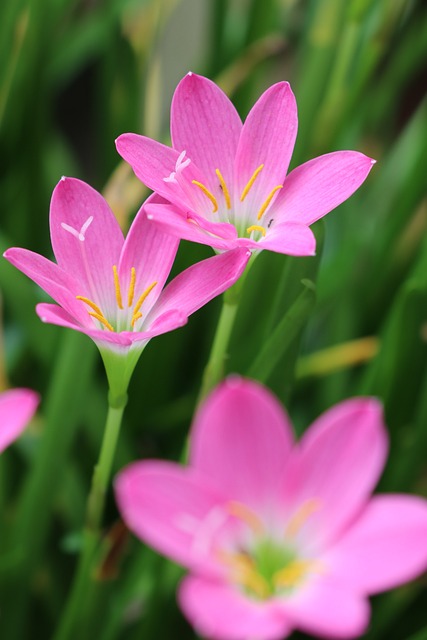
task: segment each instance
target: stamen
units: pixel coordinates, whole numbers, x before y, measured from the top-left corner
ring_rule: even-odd
[[[131,270],[131,279],[128,292],[128,305],[130,308],[133,302],[135,286],[136,275],[136,271],[134,267],[132,267]]]
[[[259,225],[252,225],[246,229],[246,233],[250,234],[250,233],[254,231],[257,231],[261,232],[264,237],[266,236],[266,231],[264,227]]]
[[[232,572],[232,579],[256,595],[259,599],[266,599],[272,592],[267,580],[256,570],[253,560],[248,556],[242,553],[231,554],[221,553],[220,559],[229,566]]]
[[[315,512],[320,509],[321,505],[320,501],[315,499],[310,499],[305,502],[298,508],[296,512],[291,518],[286,528],[285,533],[285,537],[294,537],[304,525],[310,516]]]
[[[217,168],[215,172],[220,182],[225,199],[226,203],[227,209],[231,209],[231,200],[229,192],[224,179],[219,169]]]
[[[243,202],[254,183],[261,170],[263,169],[264,165],[265,164],[261,164],[254,172],[250,179],[244,188],[240,197],[240,201]]]
[[[114,332],[114,328],[102,314],[94,313],[89,311],[89,315],[93,317],[103,324],[107,329],[113,332]]]
[[[262,522],[258,515],[245,505],[236,501],[232,501],[227,504],[227,511],[232,515],[246,523],[253,532],[257,535],[263,534],[265,530]]]
[[[103,316],[102,312],[99,306],[97,305],[89,299],[85,297],[81,296],[76,296],[76,299],[82,301],[95,311],[98,315]]]
[[[115,264],[113,267],[113,271],[115,290],[116,299],[119,309],[123,309],[123,308],[120,285],[118,274],[117,267]]]
[[[214,195],[201,183],[193,179],[192,183],[199,187],[212,203],[214,207],[213,212],[214,213],[218,210],[218,206],[217,201]]]
[[[133,328],[136,322],[142,317],[142,313],[141,312],[137,312],[139,313],[133,315],[131,322],[131,324],[132,328]]]
[[[131,325],[134,326],[135,322],[143,315],[138,313],[143,303],[151,291],[157,283],[157,281],[155,281],[149,285],[141,295],[138,300],[133,310],[133,314],[132,318]]]
[[[302,579],[317,563],[310,560],[302,560],[298,559],[293,561],[288,565],[276,572],[273,577],[272,580],[276,588],[285,587],[292,587]]]
[[[274,187],[261,207],[258,213],[257,219],[260,220],[268,207],[275,193],[279,190],[283,188],[283,185],[276,185],[278,186]]]

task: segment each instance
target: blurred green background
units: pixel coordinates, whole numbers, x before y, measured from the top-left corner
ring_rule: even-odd
[[[114,139],[126,130],[169,142],[169,106],[175,86],[188,69],[211,77],[229,94],[244,118],[256,98],[273,82],[289,79],[299,107],[299,132],[292,167],[324,152],[353,148],[379,160],[365,184],[349,201],[314,226],[319,250],[315,258],[293,258],[263,252],[250,272],[232,338],[227,369],[262,380],[285,402],[299,433],[323,410],[351,395],[375,394],[384,402],[392,449],[380,490],[427,494],[427,101],[427,5],[418,0],[6,0],[0,4],[0,247],[22,246],[51,257],[48,226],[49,196],[62,174],[79,177],[104,193],[125,230],[147,193],[116,154]],[[58,620],[74,570],[87,492],[106,414],[106,380],[96,348],[88,338],[40,322],[33,309],[46,295],[3,260],[0,264],[2,311],[0,386],[31,386],[42,393],[41,410],[29,431],[1,460],[0,636],[9,639],[50,637]],[[179,459],[194,409],[203,369],[209,354],[221,302],[216,299],[190,319],[188,326],[153,340],[142,355],[133,378],[115,468],[141,457]],[[95,636],[97,640],[196,637],[176,608],[174,590],[179,572],[122,530],[111,494],[105,523],[107,559],[98,574],[99,585],[78,639]],[[427,639],[425,578],[374,600],[369,640]],[[173,274],[211,254],[210,248],[182,242]]]

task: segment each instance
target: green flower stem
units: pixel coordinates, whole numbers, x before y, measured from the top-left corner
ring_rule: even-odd
[[[87,503],[86,520],[83,535],[83,544],[78,566],[67,604],[54,640],[64,640],[75,637],[77,622],[81,620],[91,585],[91,580],[97,554],[100,549],[101,531],[101,524],[107,490],[123,413],[126,403],[126,396],[122,396],[120,404],[109,396],[108,414],[98,463],[95,467],[93,475],[91,488]]]
[[[202,385],[198,397],[198,405],[202,401],[211,390],[223,377],[227,352],[234,323],[243,288],[244,283],[250,268],[254,261],[257,254],[253,253],[248,262],[245,271],[237,282],[224,293],[223,298],[223,304],[212,347],[208,362],[203,373]]]

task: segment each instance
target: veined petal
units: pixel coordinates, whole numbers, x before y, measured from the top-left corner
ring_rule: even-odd
[[[205,304],[231,286],[241,276],[250,256],[249,252],[244,249],[236,249],[201,261],[191,266],[175,278],[164,290],[147,318],[147,327],[155,319],[169,310],[176,309],[189,316]]]
[[[145,205],[143,205],[133,221],[125,241],[119,263],[119,274],[124,297],[123,304],[131,306],[138,300],[138,296],[142,294],[153,282],[157,283],[149,294],[144,304],[144,312],[146,316],[161,293],[175,258],[179,243],[179,239],[163,231],[158,227],[147,220]],[[164,201],[154,193],[146,203]],[[134,269],[135,277],[130,290],[132,268]]]
[[[219,196],[220,186],[215,172],[218,168],[230,189],[234,180],[234,162],[242,126],[241,120],[233,104],[221,89],[212,81],[193,73],[189,73],[179,83],[174,94],[171,109],[171,135],[174,148],[180,152],[186,150],[187,156],[193,160],[205,176],[207,188],[215,195]]]
[[[73,275],[80,284],[79,295],[85,296],[95,301],[103,308],[110,308],[114,297],[112,266],[118,263],[124,239],[118,223],[113,213],[102,196],[90,186],[79,180],[71,178],[62,178],[53,192],[50,210],[50,224],[52,244],[58,265],[65,271]]]
[[[181,154],[178,151],[144,136],[130,133],[120,135],[116,142],[116,149],[126,162],[130,164],[135,174],[142,182],[159,195],[173,203],[182,210],[209,210],[210,202],[207,209],[206,196],[191,182],[195,180],[205,184],[206,178],[190,157],[190,163],[181,171],[184,179],[184,188],[179,184],[167,180],[176,170],[176,164]]]
[[[278,499],[280,502],[281,481],[293,441],[292,427],[286,414],[276,398],[266,389],[255,382],[232,377],[216,388],[200,407],[194,421],[191,434],[191,451],[190,458],[193,466],[212,479],[229,497],[257,510],[268,507],[272,504],[277,507]]]
[[[267,230],[266,236],[257,241],[241,238],[237,240],[236,245],[243,246],[259,251],[265,249],[288,255],[299,256],[310,256],[315,255],[316,243],[316,239],[313,233],[309,227],[302,224],[290,222],[276,224],[271,230]]]
[[[119,347],[130,347],[133,341],[127,332],[123,332],[119,333],[106,330],[100,330],[90,326],[90,317],[88,322],[81,324],[64,309],[54,304],[41,303],[36,306],[36,311],[40,318],[43,322],[60,326],[76,330],[87,335],[98,343],[106,343],[107,345],[115,345]],[[144,334],[138,333],[138,339],[135,334],[130,333],[130,336],[140,340],[145,338]],[[148,336],[148,339],[152,336]]]
[[[325,562],[330,564],[335,578],[346,585],[351,589],[360,593],[371,594],[390,589],[415,578],[427,569],[427,501],[414,496],[394,495],[379,495],[372,498],[360,515],[329,552],[325,558]]]
[[[40,398],[36,392],[28,389],[11,389],[0,394],[0,453],[20,436],[23,430],[24,430],[34,414],[39,403]]]
[[[226,223],[211,223],[204,219],[192,213],[191,216],[181,212],[173,205],[159,205],[147,204],[146,209],[148,218],[153,224],[161,227],[168,233],[182,239],[198,242],[212,247],[219,250],[228,250],[236,247],[237,233],[233,225]]]
[[[340,640],[358,638],[362,635],[368,626],[370,615],[370,608],[367,600],[345,588],[339,583],[335,583],[326,577],[308,581],[305,585],[297,589],[287,599],[281,598],[281,607],[293,626],[305,632],[330,639]]]
[[[279,193],[270,210],[271,216],[277,216],[282,221],[292,221],[310,225],[346,200],[357,190],[367,177],[375,161],[361,153],[353,151],[338,151],[315,158],[296,168],[286,178],[283,189]]]
[[[260,206],[275,187],[283,184],[292,154],[297,132],[297,110],[295,98],[288,82],[280,82],[267,89],[255,104],[248,115],[243,127],[237,152],[235,164],[235,181],[238,199],[257,168],[263,165],[247,196],[248,208],[253,208],[254,220]]]
[[[214,551],[217,538],[227,519],[222,508],[224,500],[220,492],[211,487],[201,475],[194,470],[171,463],[159,461],[145,461],[132,464],[119,473],[115,481],[115,490],[118,507],[126,524],[138,537],[177,562],[192,569],[202,570],[212,575],[219,575],[224,571],[215,557]]]
[[[335,540],[364,505],[377,482],[384,466],[388,448],[387,434],[384,424],[381,404],[375,398],[355,398],[340,403],[320,416],[304,435],[298,447],[293,453],[287,470],[284,487],[290,503],[289,513],[297,513],[301,506],[314,501],[316,507],[298,534],[310,542],[314,549],[321,549]]]
[[[201,636],[215,640],[248,640],[248,638],[261,638],[265,640],[281,640],[289,635],[292,629],[288,618],[274,600],[263,602],[250,599],[224,582],[218,582],[195,576],[188,576],[182,581],[178,594],[179,603],[185,615]]]
[[[79,291],[79,286],[75,279],[68,273],[62,270],[59,266],[42,256],[29,250],[18,248],[11,248],[4,253],[4,257],[13,265],[21,271],[31,279],[47,293],[62,307],[78,321],[86,325],[88,324],[88,317],[87,313],[75,298]]]

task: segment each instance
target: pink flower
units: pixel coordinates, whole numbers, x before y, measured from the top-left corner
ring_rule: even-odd
[[[297,133],[297,112],[295,99],[288,82],[280,82],[269,88],[257,101],[243,125],[235,108],[226,95],[212,81],[190,72],[178,85],[173,98],[171,110],[171,148],[143,136],[127,133],[117,139],[117,151],[129,163],[140,180],[172,204],[152,204],[147,209],[150,218],[178,237],[210,245],[218,250],[246,247],[252,250],[266,249],[292,255],[312,255],[315,250],[315,239],[309,226],[350,197],[366,178],[375,161],[358,152],[340,151],[318,157],[296,168],[286,177]]]
[[[33,252],[18,248],[8,249],[3,256],[45,290],[58,304],[38,304],[36,310],[43,321],[75,329],[90,336],[106,356],[111,358],[111,352],[137,358],[150,338],[184,325],[192,313],[233,284],[243,271],[250,254],[242,248],[227,255],[215,256],[192,266],[178,276],[164,288],[175,257],[179,241],[149,223],[143,207],[138,213],[125,240],[116,219],[102,196],[88,185],[76,179],[62,178],[53,192],[50,211],[50,225],[52,244],[57,264]]]
[[[179,588],[179,602],[186,616],[202,636],[217,640],[282,639],[296,628],[326,638],[356,638],[367,628],[370,613],[367,596],[409,581],[427,568],[427,501],[417,497],[394,494],[370,496],[386,461],[388,444],[379,402],[372,398],[356,398],[340,403],[317,419],[299,442],[295,444],[290,421],[273,395],[257,383],[231,378],[213,392],[198,411],[191,434],[190,466],[186,469],[172,463],[156,461],[137,462],[120,473],[116,481],[117,502],[126,523],[136,535],[191,571]]]
[[[30,389],[13,389],[0,394],[0,453],[22,434],[22,432],[26,427],[33,416],[39,403],[39,395]]]

